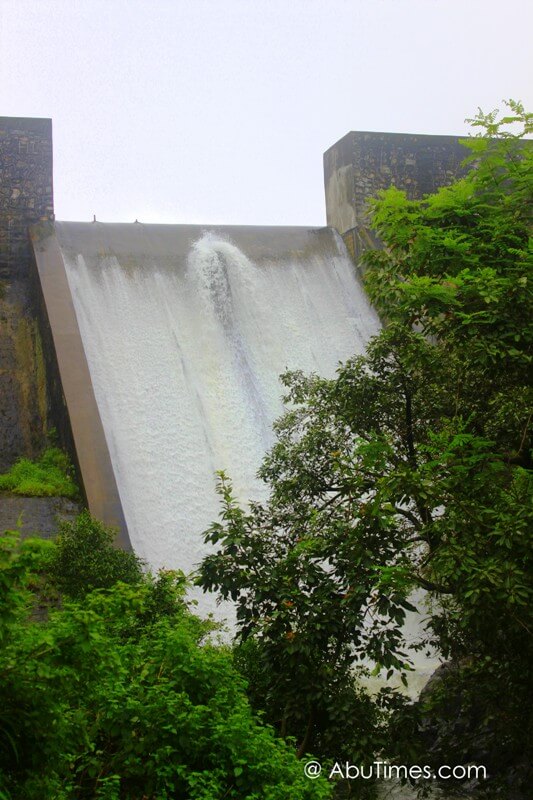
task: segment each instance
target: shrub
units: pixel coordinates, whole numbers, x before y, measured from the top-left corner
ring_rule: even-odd
[[[72,498],[78,497],[78,489],[73,478],[73,470],[67,455],[57,448],[48,448],[37,461],[32,461],[26,458],[19,459],[8,472],[0,476],[0,488],[23,496],[62,496]]]
[[[142,580],[142,562],[135,554],[113,547],[115,531],[92,518],[88,511],[84,511],[72,522],[62,522],[55,543],[56,547],[51,556],[47,571],[58,589],[72,599],[80,599],[95,589],[111,587],[119,581],[128,584],[136,584]]]

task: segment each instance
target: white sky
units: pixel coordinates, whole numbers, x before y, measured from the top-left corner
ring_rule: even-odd
[[[502,98],[521,99],[529,110],[533,108],[532,52],[533,4],[527,0],[0,0],[0,115],[53,118],[56,218],[110,221],[325,225],[321,153],[350,130],[459,134],[468,131],[464,118],[501,105]]]

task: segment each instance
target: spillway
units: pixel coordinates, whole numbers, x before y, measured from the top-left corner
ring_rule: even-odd
[[[87,494],[92,475],[99,474],[93,512],[105,516],[113,505],[135,552],[151,566],[192,570],[205,552],[201,534],[218,515],[219,507],[215,492],[216,470],[228,472],[240,500],[261,499],[266,491],[255,476],[263,455],[273,442],[272,423],[283,411],[279,374],[290,368],[332,377],[339,362],[364,350],[367,340],[380,329],[378,319],[368,302],[340,236],[332,229],[81,223],[61,222],[34,246]],[[80,414],[80,403],[87,403],[87,410]]]

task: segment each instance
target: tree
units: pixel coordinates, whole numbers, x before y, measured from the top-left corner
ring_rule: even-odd
[[[459,686],[468,688],[468,704],[476,709],[477,729],[489,730],[494,744],[503,740],[512,759],[531,735],[531,719],[525,702],[527,665],[531,658],[531,537],[533,483],[531,475],[531,372],[532,312],[531,239],[532,149],[521,137],[532,129],[532,116],[511,100],[509,117],[479,114],[474,121],[484,135],[464,142],[472,151],[467,177],[417,202],[393,188],[373,203],[374,225],[385,247],[366,254],[368,292],[388,323],[363,355],[341,365],[334,381],[292,372],[284,376],[289,409],[276,425],[277,442],[265,459],[259,474],[270,488],[269,501],[242,511],[233,497],[228,479],[221,474],[222,520],[207,531],[206,540],[218,545],[218,551],[204,559],[199,584],[237,602],[239,638],[254,638],[260,647],[269,685],[266,701],[273,715],[281,715],[281,731],[288,715],[301,743],[327,738],[316,721],[330,673],[345,677],[354,663],[368,657],[382,667],[404,669],[408,660],[400,629],[414,589],[423,588],[434,603],[426,640],[461,665]],[[473,734],[470,728],[465,738],[455,737],[466,756]],[[523,126],[518,135],[505,132],[507,124]],[[493,703],[499,695],[499,714]]]

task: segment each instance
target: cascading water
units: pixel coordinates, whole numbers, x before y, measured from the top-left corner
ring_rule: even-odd
[[[292,251],[276,243],[283,229],[259,229],[266,245],[257,256],[257,247],[238,244],[230,229],[195,233],[175,255],[170,246],[139,245],[137,231],[134,245],[122,231],[136,226],[102,226],[108,238],[104,247],[86,246],[76,234],[76,223],[59,223],[56,227],[96,397],[132,545],[149,566],[193,570],[205,551],[200,535],[219,513],[214,472],[224,469],[231,476],[237,494],[243,501],[264,496],[264,488],[255,476],[263,455],[273,440],[271,424],[282,412],[280,375],[286,368],[332,376],[339,361],[363,350],[368,339],[380,328],[377,316],[370,307],[340,238],[332,231],[321,231],[321,245]],[[202,599],[200,611],[213,610],[213,601]],[[121,237],[113,241],[114,229],[120,228]]]

